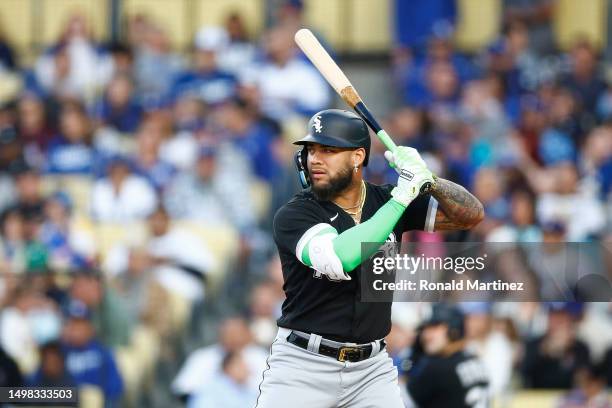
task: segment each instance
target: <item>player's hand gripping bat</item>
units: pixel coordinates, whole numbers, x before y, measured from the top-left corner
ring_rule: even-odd
[[[366,106],[357,92],[346,76],[315,37],[309,29],[300,29],[295,35],[295,40],[297,44],[327,81],[342,98],[366,123],[376,134],[385,147],[392,152],[396,151],[397,147],[385,130],[379,124]],[[420,189],[421,194],[428,192],[431,187],[431,183],[426,183]]]

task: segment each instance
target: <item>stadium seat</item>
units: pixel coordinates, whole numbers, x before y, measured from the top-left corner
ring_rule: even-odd
[[[251,198],[253,205],[254,210],[257,216],[258,220],[262,220],[268,213],[270,205],[271,197],[271,192],[269,184],[262,181],[258,180],[251,183],[251,188],[250,192]]]
[[[17,49],[21,55],[30,55],[33,51],[32,47],[35,43],[35,37],[34,22],[32,18],[34,9],[34,2],[30,0],[0,0],[0,25],[2,33]]]
[[[522,390],[510,397],[510,401],[509,404],[503,404],[499,401],[495,401],[494,408],[533,408],[554,407],[559,398],[563,395],[563,391],[553,390]]]
[[[606,45],[607,29],[608,2],[605,0],[583,0],[579,1],[571,0],[558,0],[554,15],[553,26],[557,44],[561,50],[568,50],[574,43],[578,39],[587,38],[596,48],[601,48]]]
[[[330,44],[337,50],[344,50],[348,45],[347,36],[344,28],[347,17],[343,10],[343,6],[345,3],[341,0],[311,0],[305,3],[305,16],[308,26],[321,33]]]
[[[79,400],[79,408],[103,408],[105,404],[103,391],[98,387],[91,385],[83,385],[78,388]]]
[[[502,4],[501,0],[458,0],[458,19],[455,37],[456,45],[462,50],[468,52],[475,52],[494,41],[500,33],[501,23]]]
[[[42,180],[42,189],[45,194],[49,194],[56,191],[62,191],[69,195],[72,201],[73,209],[76,214],[88,214],[90,210],[90,203],[93,181],[90,177],[74,175],[66,175],[64,176],[45,176]]]
[[[109,12],[108,7],[109,2],[96,0],[42,0],[36,4],[40,4],[39,15],[44,16],[40,23],[41,40],[43,45],[47,46],[57,41],[70,17],[76,14],[80,14],[85,16],[95,39],[107,38],[108,34],[108,16]]]
[[[348,50],[356,52],[363,51],[367,52],[378,51],[384,52],[390,48],[392,30],[390,28],[393,23],[391,19],[393,3],[391,0],[379,0],[377,1],[357,1],[348,3],[351,12],[348,23],[346,26],[347,31],[346,35],[349,39]]]
[[[147,232],[145,223],[134,222],[134,223],[119,224],[111,223],[101,223],[94,226],[94,236],[97,244],[101,262],[103,264],[110,251],[117,246],[141,246],[146,242]]]
[[[114,352],[116,360],[124,382],[126,392],[125,393],[128,405],[135,406],[139,396],[139,391],[143,390],[152,380],[154,373],[155,365],[159,357],[160,349],[160,338],[150,329],[143,325],[139,325],[133,329],[130,345],[119,348]]]
[[[192,21],[192,17],[190,9],[190,1],[184,0],[172,0],[172,7],[168,7],[168,0],[125,0],[123,3],[123,15],[130,17],[137,15],[143,15],[149,18],[156,24],[166,31],[173,47],[178,50],[186,50],[191,45],[193,36]]]
[[[186,326],[191,317],[191,312],[193,303],[182,295],[178,293],[168,290],[166,290],[166,307],[169,314],[169,329],[172,336],[181,337],[185,332]]]
[[[214,290],[221,282],[229,265],[232,262],[238,248],[238,233],[232,226],[211,226],[191,221],[183,220],[177,220],[172,224],[176,227],[183,228],[188,231],[201,238],[205,242],[217,261],[217,269],[208,272],[208,287]]]
[[[265,0],[226,0],[222,1],[214,0],[196,0],[194,7],[194,22],[193,33],[195,34],[200,27],[205,26],[223,26],[227,18],[230,13],[237,12],[243,19],[249,34],[254,35],[259,34],[264,25],[264,20]]]

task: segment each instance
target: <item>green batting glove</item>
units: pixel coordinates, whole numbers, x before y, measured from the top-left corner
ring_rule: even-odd
[[[384,155],[391,167],[395,169],[400,175],[402,168],[406,169],[415,168],[427,168],[426,164],[416,149],[410,147],[398,146],[394,152],[386,151]]]

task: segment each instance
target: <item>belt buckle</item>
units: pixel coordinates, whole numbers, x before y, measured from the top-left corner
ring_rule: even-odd
[[[340,347],[339,352],[338,361],[343,362],[347,361],[348,357],[347,356],[348,353],[354,352],[361,353],[361,349],[359,347],[343,346],[345,347]],[[361,356],[361,354],[358,355]]]

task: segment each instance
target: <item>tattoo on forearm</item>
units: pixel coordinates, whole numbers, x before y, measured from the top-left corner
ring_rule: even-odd
[[[444,179],[438,178],[432,194],[437,200],[439,205],[439,209],[436,215],[435,226],[435,230],[445,230],[468,229],[480,222],[484,216],[484,210],[482,205],[479,200],[470,193],[463,187],[448,180]]]

